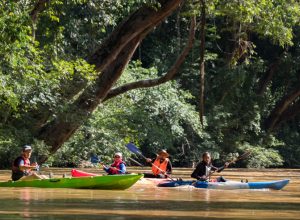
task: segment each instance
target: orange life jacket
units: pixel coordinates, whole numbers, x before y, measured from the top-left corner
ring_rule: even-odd
[[[169,161],[169,160],[167,157],[161,164],[160,159],[157,158],[154,162],[152,166],[152,171],[154,175],[157,175],[163,173],[161,170],[164,170],[162,171],[166,172],[168,163]],[[161,169],[158,169],[159,168]]]

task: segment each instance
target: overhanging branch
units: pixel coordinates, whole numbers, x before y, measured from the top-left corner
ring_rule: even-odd
[[[276,124],[274,125],[274,129],[275,129],[280,126],[283,122],[290,120],[294,118],[298,115],[300,114],[300,100],[294,104],[287,109],[287,110],[283,112]]]
[[[105,101],[109,99],[134,89],[141,88],[145,88],[157,86],[166,82],[173,79],[178,71],[178,70],[185,60],[191,49],[192,49],[195,38],[196,24],[196,20],[194,16],[191,21],[190,29],[189,34],[188,41],[184,49],[177,59],[173,66],[170,69],[164,76],[158,78],[152,79],[147,79],[134,82],[123,85],[119,87],[113,89],[109,92],[104,100]]]
[[[278,102],[273,110],[270,114],[268,118],[266,119],[265,126],[268,131],[272,131],[280,121],[285,111],[286,111],[290,108],[292,103],[296,101],[300,96],[300,88],[296,88],[296,89],[285,96]]]

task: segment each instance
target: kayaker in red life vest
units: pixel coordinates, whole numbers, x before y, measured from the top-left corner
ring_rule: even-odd
[[[169,155],[166,150],[160,150],[158,153],[156,159],[146,158],[146,160],[148,163],[152,163],[152,173],[144,173],[144,177],[149,178],[167,178],[172,172],[172,165],[168,157],[169,157]]]
[[[202,161],[199,163],[197,165],[195,169],[191,175],[192,178],[195,178],[200,181],[211,181],[210,178],[211,173],[214,172],[221,172],[224,168],[228,167],[229,163],[227,162],[221,167],[219,167],[219,168],[212,165],[210,153],[206,152],[202,154]],[[221,182],[226,182],[226,179],[221,176],[214,181]]]
[[[12,165],[12,179],[13,181],[22,180],[42,179],[46,179],[47,177],[43,175],[39,175],[35,172],[31,170],[34,169],[38,170],[38,166],[39,167],[37,163],[33,163],[31,164],[29,159],[30,159],[32,151],[32,150],[31,146],[27,145],[26,145],[22,147],[22,151],[21,156],[17,157],[14,161]]]
[[[102,168],[110,175],[121,174],[125,174],[126,172],[126,167],[125,162],[122,161],[122,153],[118,153],[120,152],[116,153],[115,153],[114,157],[114,161],[111,165],[110,167],[106,167],[103,163],[99,163],[104,167]]]

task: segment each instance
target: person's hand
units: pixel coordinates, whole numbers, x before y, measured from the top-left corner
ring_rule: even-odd
[[[208,176],[204,175],[199,178],[201,181],[206,181],[208,178]]]
[[[230,163],[228,162],[227,161],[224,165],[225,169],[226,168],[228,167]]]
[[[149,163],[153,162],[152,161],[152,159],[148,158],[146,158],[146,161]]]
[[[34,169],[38,171],[39,171],[39,166],[37,162],[35,162],[31,164],[32,169]]]

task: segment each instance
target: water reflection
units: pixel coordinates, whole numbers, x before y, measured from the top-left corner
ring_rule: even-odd
[[[259,181],[290,178],[291,182],[287,187],[280,191],[268,190],[214,190],[198,189],[188,186],[176,188],[158,188],[148,183],[141,181],[129,189],[124,191],[89,190],[59,189],[17,188],[0,188],[1,197],[0,198],[0,219],[95,219],[183,219],[199,219],[203,218],[208,219],[300,219],[300,207],[299,170],[290,170],[287,172],[276,172],[276,170],[267,170],[263,172],[258,171],[240,170],[229,170],[223,173],[229,179],[233,179],[246,178]],[[178,169],[176,170],[177,175],[184,178],[188,178],[189,170]],[[61,172],[66,172],[66,170],[57,170]]]

